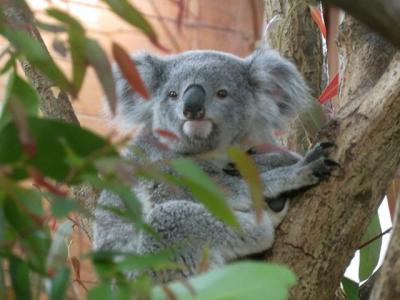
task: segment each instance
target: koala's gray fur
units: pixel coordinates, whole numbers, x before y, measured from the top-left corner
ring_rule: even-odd
[[[94,239],[94,248],[131,252],[140,254],[153,253],[166,248],[177,247],[175,261],[185,266],[184,270],[172,270],[161,273],[151,273],[156,281],[166,281],[194,274],[199,266],[204,248],[209,247],[211,266],[217,266],[236,259],[268,249],[274,241],[274,228],[279,225],[287,210],[286,193],[317,184],[330,170],[334,163],[326,158],[327,150],[331,145],[327,143],[316,146],[304,158],[294,153],[288,152],[252,155],[261,171],[267,205],[261,224],[257,224],[247,186],[241,176],[229,176],[229,163],[224,152],[228,147],[236,146],[246,150],[251,147],[247,144],[274,143],[273,131],[281,126],[285,120],[307,107],[310,99],[305,83],[293,64],[284,59],[272,50],[260,50],[243,59],[224,53],[212,51],[192,51],[163,58],[147,54],[138,55],[133,58],[151,95],[151,101],[146,101],[135,93],[117,68],[115,72],[119,101],[118,118],[130,125],[144,124],[132,144],[142,150],[152,162],[161,162],[172,158],[187,157],[195,159],[202,169],[222,186],[228,202],[241,226],[242,231],[235,231],[212,215],[185,190],[177,190],[160,183],[145,181],[136,182],[132,187],[143,205],[144,219],[161,235],[161,241],[135,228],[100,206],[113,206],[123,208],[122,201],[114,194],[104,190],[98,201],[99,207],[95,212]],[[201,97],[201,110],[197,107],[186,115],[186,108],[193,97]],[[169,139],[158,133],[157,128],[174,133],[178,139]],[[141,162],[127,149],[126,156],[136,161]],[[160,149],[159,142],[168,144],[169,149]],[[188,98],[189,90],[196,96]]]

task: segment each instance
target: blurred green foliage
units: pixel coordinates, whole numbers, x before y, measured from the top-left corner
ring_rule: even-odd
[[[35,89],[18,74],[16,59],[22,57],[46,76],[57,86],[74,97],[78,95],[88,67],[93,67],[108,99],[111,110],[115,112],[116,98],[110,62],[100,44],[86,35],[85,28],[73,17],[65,12],[55,9],[47,9],[47,15],[57,23],[45,23],[39,20],[33,20],[39,28],[56,34],[65,32],[68,36],[67,47],[73,67],[71,77],[64,74],[45,48],[25,31],[13,29],[3,13],[7,7],[1,7],[0,22],[0,33],[11,45],[4,54],[7,58],[1,72],[8,80],[6,95],[1,103],[0,116],[0,291],[0,296],[11,296],[16,299],[42,299],[43,295],[50,299],[65,299],[73,280],[79,280],[80,266],[79,260],[90,259],[93,263],[99,279],[95,287],[88,291],[88,299],[170,299],[171,294],[178,299],[267,299],[285,299],[289,289],[295,282],[294,274],[285,267],[261,263],[239,263],[206,273],[189,280],[186,285],[191,287],[189,292],[181,283],[172,283],[167,286],[153,286],[149,278],[144,276],[133,282],[124,278],[124,272],[149,268],[177,267],[170,262],[172,251],[143,256],[114,252],[93,252],[79,258],[69,256],[67,241],[71,239],[72,227],[76,225],[71,221],[73,213],[87,214],[81,203],[70,197],[70,188],[79,184],[88,184],[112,191],[121,197],[125,205],[124,209],[112,211],[145,230],[152,231],[142,219],[141,206],[128,183],[119,180],[119,165],[129,163],[119,157],[115,146],[110,141],[76,125],[41,117],[38,110],[39,97]],[[217,185],[198,167],[192,161],[179,159],[168,162],[178,175],[165,174],[153,165],[153,172],[134,174],[147,179],[157,172],[170,184],[186,188],[217,217],[235,227],[239,226]],[[126,0],[104,1],[111,10],[127,22],[141,30],[155,45],[161,48],[156,32],[139,11]],[[237,163],[243,165],[245,159],[240,153],[234,152]],[[258,178],[254,172],[246,175],[250,184]],[[56,220],[59,225],[56,231],[51,224]],[[112,282],[118,287],[113,289]]]

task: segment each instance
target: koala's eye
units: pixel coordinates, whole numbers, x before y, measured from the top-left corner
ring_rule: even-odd
[[[217,97],[221,99],[226,98],[228,94],[227,90],[223,89],[219,90],[218,89],[216,96],[217,94]]]
[[[168,94],[168,96],[173,99],[176,99],[178,96],[177,92],[172,90],[173,91],[169,91]]]

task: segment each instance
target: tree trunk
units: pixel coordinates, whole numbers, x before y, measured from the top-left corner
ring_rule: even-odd
[[[318,97],[321,93],[323,73],[323,59],[321,34],[311,18],[308,6],[305,2],[294,0],[283,1],[273,0],[265,0],[265,21],[268,23],[275,18],[275,22],[272,32],[268,32],[268,44],[273,48],[278,50],[281,54],[294,62],[297,66],[311,88],[311,92],[314,97]]]
[[[268,26],[265,35],[265,42],[272,48],[276,49],[285,57],[294,62],[304,77],[310,89],[312,95],[315,99],[320,95],[324,76],[324,68],[321,33],[311,18],[308,5],[304,1],[290,0],[265,0],[265,22]],[[279,139],[288,147],[298,152],[303,152],[309,148],[317,131],[327,121],[320,105],[315,101],[312,109],[308,112],[300,116],[296,121],[289,125],[286,134]]]
[[[277,232],[277,239],[269,257],[270,260],[288,265],[298,275],[298,283],[291,292],[291,298],[296,300],[333,299],[344,271],[358,247],[362,235],[383,197],[400,161],[400,53],[388,55],[383,61],[390,63],[384,72],[373,63],[364,65],[362,57],[372,57],[370,51],[387,47],[382,40],[376,36],[372,39],[362,34],[358,36],[344,37],[340,43],[348,49],[357,50],[358,61],[348,61],[343,76],[346,80],[341,103],[347,103],[338,113],[337,119],[330,122],[319,135],[319,140],[329,140],[335,142],[338,147],[331,156],[342,165],[328,181],[308,191],[293,201],[292,208]],[[342,31],[351,31],[350,26],[356,26],[355,21],[346,21]]]
[[[376,31],[393,43],[398,48],[400,48],[400,2],[397,0],[371,0],[367,1],[363,0],[354,0],[350,1],[346,0],[326,0],[343,9],[347,12],[363,22],[370,28]]]

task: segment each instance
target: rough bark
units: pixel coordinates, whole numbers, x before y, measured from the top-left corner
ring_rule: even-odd
[[[337,148],[332,155],[342,166],[328,181],[308,191],[294,201],[291,209],[277,233],[277,239],[269,259],[289,266],[298,275],[298,283],[291,292],[291,298],[296,300],[333,299],[343,273],[357,248],[362,235],[385,193],[386,189],[400,162],[400,54],[397,52],[382,76],[375,76],[375,70],[349,62],[343,77],[356,85],[348,87],[348,93],[344,101],[345,105],[339,112],[336,120],[330,122],[319,135],[319,140],[329,140],[336,143]],[[363,56],[370,48],[359,48],[358,55]],[[363,80],[356,80],[360,72],[364,75]],[[362,88],[365,82],[369,82],[368,88]],[[351,44],[358,41],[346,40]],[[355,97],[351,91],[357,91]]]
[[[350,1],[346,0],[326,0],[340,7],[367,25],[372,29],[378,32],[392,42],[395,46],[400,47],[400,1],[396,0],[371,0],[367,1],[363,0],[354,0]]]
[[[320,94],[322,85],[323,65],[322,42],[319,30],[310,17],[309,9],[305,2],[294,0],[285,1],[273,0],[265,0],[265,20],[268,24],[275,17],[275,22],[273,32],[268,33],[268,44],[273,48],[277,49],[281,54],[294,62],[297,66],[305,78],[311,89],[313,96],[316,97]]]
[[[61,91],[55,87],[51,80],[41,74],[38,70],[22,57],[19,58],[19,59],[25,74],[28,79],[38,92],[39,96],[39,106],[42,113],[47,117],[62,120],[68,122],[79,124],[68,96],[65,92]],[[33,23],[33,18],[30,10],[23,1],[9,0],[4,0],[2,3],[7,24],[14,30],[22,30],[28,33],[33,38],[37,40],[47,52],[47,49],[41,36],[38,30]],[[58,91],[56,96],[57,89]]]
[[[360,96],[373,87],[377,81],[385,71],[391,60],[396,50],[393,46],[383,41],[382,37],[375,34],[351,16],[347,15],[341,25],[338,38],[338,42],[340,51],[340,57],[342,58],[340,75],[341,81],[340,93],[339,97],[340,101],[340,108],[344,105],[345,101],[349,101]],[[368,70],[368,75],[362,72],[356,70]]]
[[[265,42],[271,47],[278,50],[281,54],[294,62],[304,77],[310,88],[311,93],[314,98],[318,97],[321,93],[324,74],[324,70],[322,44],[321,34],[311,18],[308,5],[304,1],[290,0],[265,0],[265,22],[269,25],[265,34]],[[288,130],[284,136],[279,139],[288,147],[299,152],[302,152],[309,148],[313,138],[321,125],[325,123],[326,119],[320,106],[315,102],[312,109],[299,117],[300,118],[288,126]]]
[[[397,202],[396,215],[392,232],[392,236],[384,262],[380,270],[379,276],[375,283],[370,300],[387,300],[400,299],[400,197]]]

